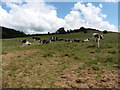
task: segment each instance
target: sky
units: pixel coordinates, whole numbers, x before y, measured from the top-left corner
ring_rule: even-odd
[[[34,34],[43,33],[54,32],[61,27],[63,27],[66,29],[64,30],[77,29],[81,27],[100,29],[99,30],[101,31],[106,30],[116,32],[118,32],[118,2],[113,0],[107,0],[108,2],[80,2],[82,1],[74,2],[48,2],[37,0],[36,1],[38,2],[31,2],[28,0],[19,0],[19,2],[14,2],[14,0],[5,0],[1,2],[0,3],[0,26],[11,28],[22,31],[27,34]]]

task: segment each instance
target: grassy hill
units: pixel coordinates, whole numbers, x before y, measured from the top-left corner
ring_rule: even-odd
[[[2,46],[2,53],[3,77],[3,87],[10,88],[62,88],[66,88],[64,87],[71,88],[118,88],[118,72],[119,68],[118,63],[118,54],[120,51],[118,51],[118,33],[110,33],[106,34],[103,34],[105,39],[101,41],[100,42],[100,48],[97,48],[93,47],[93,41],[80,43],[70,42],[65,42],[61,41],[57,42],[53,42],[44,45],[32,40],[32,37],[25,37],[9,39],[3,39]],[[79,33],[63,34],[47,36],[39,36],[43,39],[47,39],[52,36],[56,36],[59,38],[78,39],[83,40],[81,39],[90,38],[95,31],[88,31],[86,34],[85,34],[81,32]],[[28,40],[33,44],[29,46],[24,46],[18,41],[22,39],[26,39]],[[101,33],[103,32],[96,31],[97,32]]]

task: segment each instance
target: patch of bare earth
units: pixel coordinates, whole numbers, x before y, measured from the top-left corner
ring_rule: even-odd
[[[28,56],[26,55],[31,55],[33,53],[37,51],[38,50],[33,50],[32,48],[32,50],[18,51],[11,52],[4,54],[2,54],[2,66],[8,66],[6,65],[10,63],[12,59],[10,58],[22,58]]]
[[[65,71],[66,73],[60,77],[59,78],[57,82],[56,81],[56,86],[60,87],[73,88],[119,88],[120,84],[119,86],[118,77],[119,79],[118,75],[118,71],[116,70],[107,71],[109,70],[103,70],[99,72],[96,72],[90,68],[84,70],[82,70],[81,69],[79,74],[73,71],[74,70],[69,70]]]

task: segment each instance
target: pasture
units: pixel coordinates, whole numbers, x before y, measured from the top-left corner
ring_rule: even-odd
[[[81,43],[73,42],[68,42],[60,41],[52,42],[48,44],[42,44],[32,40],[32,37],[15,38],[9,39],[3,39],[2,42],[2,72],[3,70],[2,77],[3,81],[2,82],[2,87],[5,88],[118,88],[118,72],[119,68],[118,63],[118,53],[120,53],[120,51],[118,51],[118,34],[116,33],[109,33],[105,34],[101,33],[103,34],[105,39],[100,41],[100,48],[93,47],[93,43],[92,41],[88,42],[79,42]],[[76,39],[80,39],[80,40],[88,38],[90,38],[94,32],[93,31],[89,32],[85,34],[83,33],[61,34],[57,35],[39,36],[43,39],[47,39],[52,36],[56,36],[59,38]],[[32,44],[33,45],[26,46],[22,45],[22,43],[18,42],[22,39],[26,39],[29,40]]]

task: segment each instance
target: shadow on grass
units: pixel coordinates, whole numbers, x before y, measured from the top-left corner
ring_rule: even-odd
[[[98,50],[103,49],[107,48],[106,47],[100,46],[99,48],[94,45],[90,45],[85,48],[97,48]]]
[[[95,45],[90,45],[88,46],[86,47],[88,48],[95,48]]]

